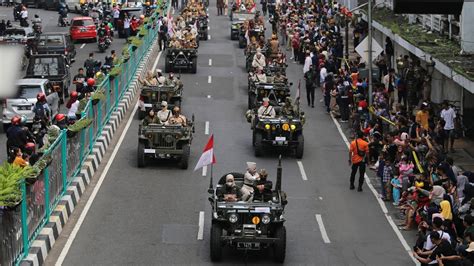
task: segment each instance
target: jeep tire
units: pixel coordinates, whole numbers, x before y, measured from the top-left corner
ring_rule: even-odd
[[[216,262],[220,261],[222,258],[222,247],[221,240],[222,232],[223,232],[222,228],[219,224],[215,223],[213,223],[211,227],[210,244],[211,261]]]
[[[180,159],[179,165],[181,169],[186,169],[188,168],[188,164],[190,153],[190,146],[188,144],[184,144],[184,146],[182,148],[183,153]]]
[[[296,147],[296,154],[295,154],[297,159],[301,159],[303,157],[304,151],[304,137],[302,133],[298,135],[297,140],[298,143]]]
[[[197,71],[197,57],[194,57],[192,60],[192,64],[191,71],[189,71],[193,74],[195,74]]]
[[[167,57],[164,59],[166,60],[165,63],[165,70],[164,68],[165,73],[168,73],[172,71],[172,68],[169,62]]]
[[[273,245],[274,261],[278,263],[284,263],[286,254],[286,229],[284,225],[279,225],[275,228],[274,233],[274,238],[276,238],[277,239]]]
[[[255,103],[256,95],[254,93],[250,92],[249,91],[248,102],[248,109],[253,109],[255,107]]]
[[[254,153],[256,157],[259,157],[263,155],[263,142],[262,144],[263,138],[262,133],[258,132],[255,133],[254,149]]]
[[[137,164],[139,168],[141,168],[145,167],[145,154],[144,149],[145,151],[145,147],[144,143],[139,142],[138,144],[137,153]]]

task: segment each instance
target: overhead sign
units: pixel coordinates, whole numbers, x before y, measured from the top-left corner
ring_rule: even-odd
[[[369,62],[368,57],[369,59],[368,52],[369,50],[368,45],[368,37],[365,38],[365,39],[361,41],[357,47],[356,46],[355,50],[361,57],[364,63],[365,62]],[[383,49],[377,42],[373,37],[372,40],[372,61],[374,61],[383,51]]]

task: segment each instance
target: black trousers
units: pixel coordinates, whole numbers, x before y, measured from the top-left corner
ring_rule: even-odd
[[[329,93],[325,93],[324,96],[324,100],[326,108],[327,113],[330,113],[331,109],[330,111],[330,103],[331,97]]]
[[[358,169],[359,171],[359,182],[358,187],[361,188],[364,182],[364,176],[366,168],[366,166],[365,162],[361,162],[354,164],[352,164],[352,168],[350,178],[350,185],[352,186],[354,185],[355,177]]]
[[[218,11],[217,14],[218,16],[223,15],[223,8],[222,7],[218,7],[217,10]]]
[[[341,97],[339,103],[340,112],[341,116],[341,120],[348,121],[349,119],[350,114],[349,105],[349,98],[345,98]]]
[[[315,90],[314,86],[310,85],[306,85],[306,93],[307,101],[309,106],[314,106]]]
[[[164,50],[166,47],[166,35],[164,34],[159,34],[158,40],[159,44],[159,47],[160,51]]]

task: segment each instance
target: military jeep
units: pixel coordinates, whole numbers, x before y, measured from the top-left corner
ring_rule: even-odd
[[[213,213],[210,238],[210,256],[213,263],[222,259],[223,248],[228,247],[244,251],[253,250],[272,249],[275,262],[280,263],[284,263],[286,252],[286,230],[285,225],[284,210],[287,203],[286,195],[281,189],[282,170],[280,158],[277,170],[276,186],[272,192],[271,200],[267,202],[259,201],[245,202],[241,201],[233,202],[218,201],[217,192],[221,187],[225,186],[225,178],[227,174],[222,176],[215,188],[210,187],[208,191],[210,195],[209,199]],[[233,172],[234,179],[239,189],[243,184],[243,174]]]
[[[245,21],[253,19],[255,15],[255,13],[251,13],[239,12],[238,13],[234,13],[234,14],[231,21],[231,33],[230,31],[231,40],[239,40],[240,32],[241,34],[240,29],[244,23]],[[243,32],[243,35],[245,39],[245,32]],[[245,44],[244,46],[239,48],[245,48]]]
[[[144,119],[149,110],[155,107],[159,106],[162,101],[166,101],[168,104],[168,109],[172,110],[174,106],[181,106],[182,97],[183,89],[182,85],[180,86],[144,86],[142,87],[138,104],[139,106],[138,115],[139,119]]]
[[[290,96],[290,87],[292,83],[287,84],[285,83],[256,83],[249,80],[248,95],[248,109],[252,109],[256,108],[263,102],[263,98],[269,98],[272,105],[277,106],[284,102],[286,98]]]
[[[182,70],[187,70],[193,74],[197,72],[197,49],[175,48],[167,48],[167,51],[165,61],[165,73],[174,72],[179,72]]]
[[[255,114],[250,120],[252,132],[252,142],[254,149],[254,153],[256,157],[262,156],[266,147],[281,148],[285,150],[294,150],[296,158],[300,159],[303,157],[304,149],[304,137],[303,135],[304,111],[299,114],[291,115],[282,114],[279,108],[275,108],[277,114],[275,118],[260,118]]]
[[[177,159],[180,168],[187,170],[190,153],[190,148],[194,131],[194,115],[192,120],[188,122],[187,126],[175,125],[147,124],[147,126],[139,125],[139,137],[137,153],[137,161],[138,167],[145,167],[148,160],[157,159]]]

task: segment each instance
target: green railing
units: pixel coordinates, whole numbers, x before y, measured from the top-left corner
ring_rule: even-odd
[[[91,152],[104,127],[126,92],[142,60],[154,43],[158,34],[157,21],[159,16],[169,11],[170,4],[163,0],[158,3],[157,9],[144,25],[148,30],[147,34],[140,37],[142,44],[134,47],[128,45],[129,58],[120,62],[115,66],[122,69],[121,73],[113,77],[108,75],[98,84],[98,89],[103,89],[105,93],[105,100],[95,101],[89,100],[82,112],[81,119],[86,118],[92,119],[92,124],[76,133],[71,133],[66,130],[62,130],[57,138],[43,154],[41,158],[52,158],[34,182],[22,182],[21,186],[22,194],[22,200],[20,205],[12,208],[0,208],[0,265],[18,265],[27,256],[32,243],[46,223],[50,222],[50,216],[55,210],[59,201],[66,193],[67,188],[79,173],[87,157]]]

